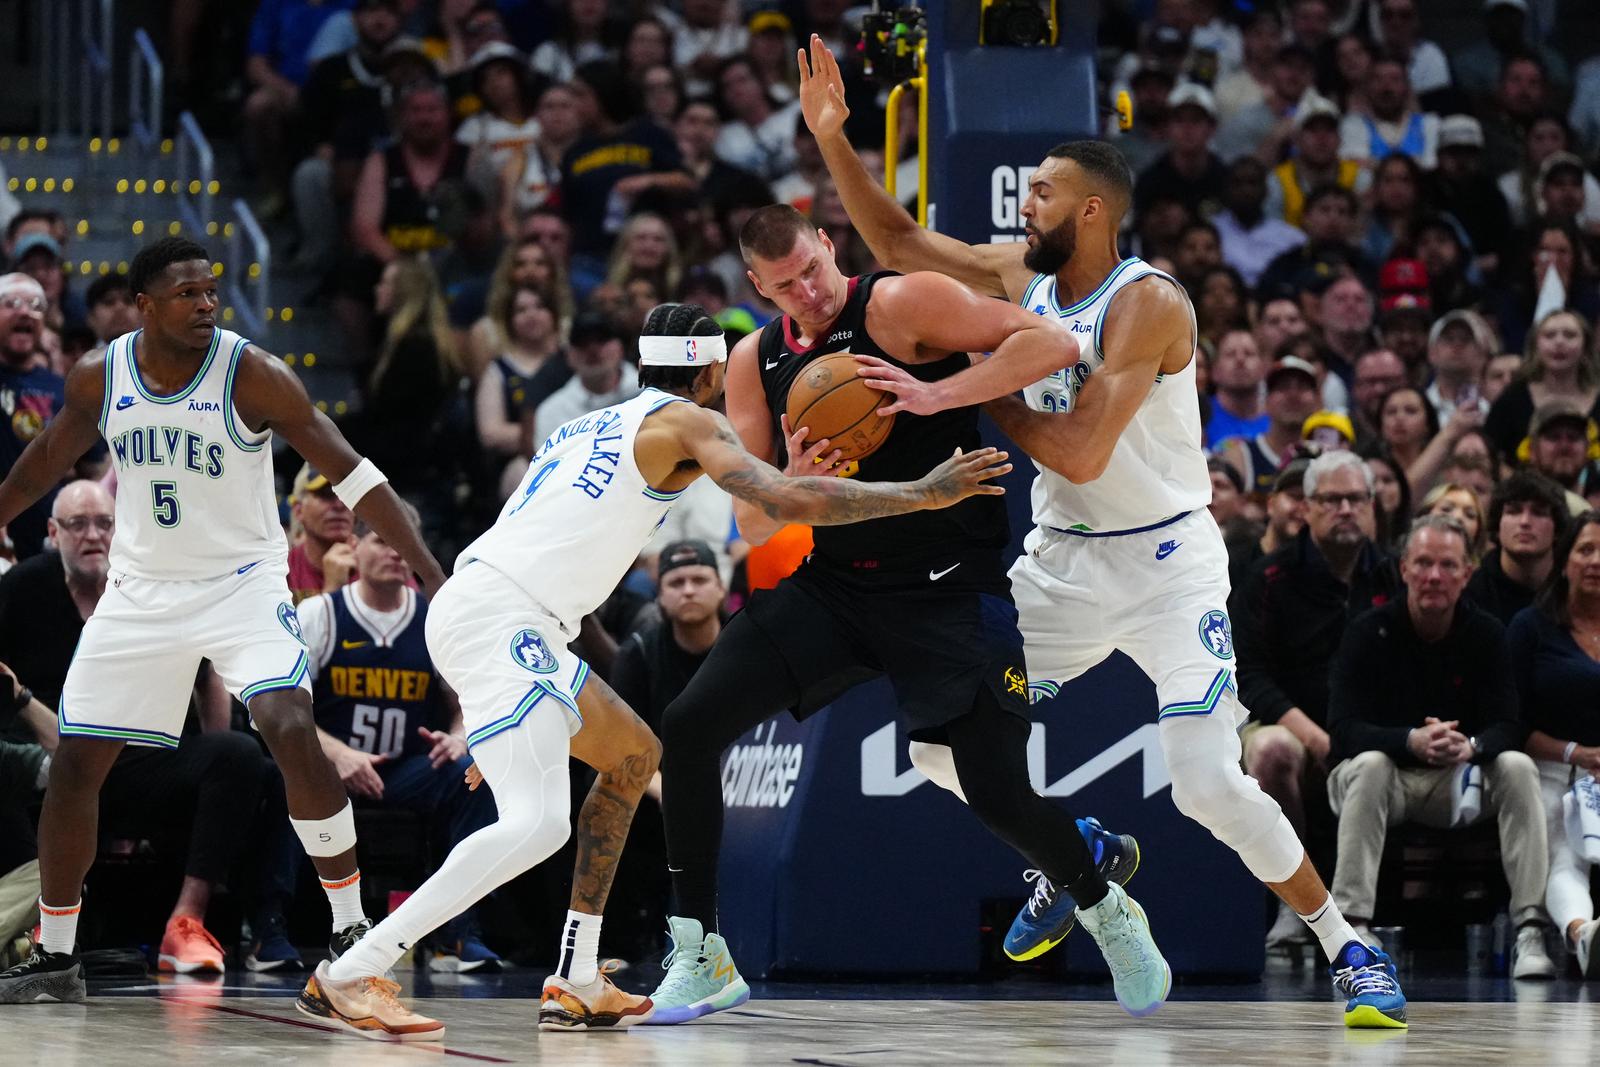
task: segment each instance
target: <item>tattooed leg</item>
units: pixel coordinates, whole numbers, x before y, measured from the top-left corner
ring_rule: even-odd
[[[579,813],[576,836],[577,854],[570,907],[573,911],[593,915],[602,914],[634,813],[659,764],[660,743],[642,721],[602,680],[591,675],[579,698],[584,725],[572,742],[573,755],[600,772]]]

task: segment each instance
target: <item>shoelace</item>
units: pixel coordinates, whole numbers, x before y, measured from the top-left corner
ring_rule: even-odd
[[[703,942],[693,947],[695,951],[687,954],[683,951],[684,947],[675,945],[663,960],[662,967],[667,972],[656,995],[657,1000],[669,1000],[691,982],[709,963],[701,954],[703,950]]]
[[[1336,980],[1343,986],[1350,996],[1373,995],[1387,996],[1398,994],[1399,986],[1390,975],[1382,961],[1359,967],[1346,967],[1339,970],[1336,975]]]
[[[1027,905],[1030,916],[1036,918],[1056,902],[1056,891],[1050,880],[1038,869],[1024,870],[1023,876],[1025,881],[1034,883],[1034,892]]]
[[[186,916],[176,919],[176,924],[180,933],[186,936],[199,938],[214,948],[220,957],[223,953],[222,947],[216,939],[199,921]]]
[[[1104,938],[1102,949],[1114,971],[1118,969],[1124,974],[1130,973],[1140,968],[1144,961],[1144,951],[1135,931],[1132,917],[1125,912],[1119,911],[1116,917],[1102,927]]]
[[[408,1010],[396,999],[401,987],[397,982],[380,977],[371,977],[367,979],[368,989],[384,1006],[393,1010],[398,1013],[409,1014]]]

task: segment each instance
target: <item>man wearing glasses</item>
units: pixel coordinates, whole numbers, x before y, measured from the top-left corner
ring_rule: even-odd
[[[0,421],[0,470],[9,470],[25,448],[64,405],[64,380],[49,369],[40,352],[48,300],[40,284],[27,274],[13,273],[0,276]],[[50,492],[15,518],[8,527],[19,561],[40,552],[54,494]]]
[[[161,971],[221,971],[222,949],[203,923],[214,886],[226,880],[247,844],[268,765],[248,734],[230,731],[227,703],[201,704],[201,733],[187,731],[175,749],[126,747],[111,768],[100,797],[104,828],[109,837],[183,843],[184,880],[166,926],[158,954]],[[56,551],[42,552],[14,568],[0,582],[0,660],[18,673],[14,689],[6,690],[9,679],[0,678],[0,699],[11,698],[43,748],[53,753],[56,743],[55,713],[74,647],[106,588],[110,546],[115,527],[113,499],[99,484],[89,481],[70,482],[55,496],[48,530]]]
[[[1401,584],[1394,563],[1374,541],[1375,515],[1372,477],[1362,459],[1342,450],[1317,457],[1304,470],[1305,526],[1292,541],[1258,561],[1230,598],[1229,612],[1233,620],[1240,700],[1252,713],[1241,734],[1246,769],[1279,804],[1304,841],[1328,840],[1332,832],[1332,813],[1320,799],[1307,805],[1307,793],[1322,797],[1330,746],[1327,722],[1329,669],[1351,619],[1398,596]],[[1269,947],[1300,939],[1303,926],[1294,916],[1281,914],[1268,936]]]

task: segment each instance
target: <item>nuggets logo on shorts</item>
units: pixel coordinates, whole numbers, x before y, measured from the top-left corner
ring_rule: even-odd
[[[300,643],[304,644],[303,633],[296,612],[290,604],[285,603],[278,606],[277,615],[280,622],[289,633]]]
[[[1206,613],[1199,624],[1199,635],[1203,644],[1215,656],[1224,660],[1233,658],[1231,628],[1227,614],[1219,610],[1213,610]]]
[[[514,636],[510,645],[511,656],[520,666],[535,673],[548,674],[556,672],[559,665],[557,659],[540,634],[531,629],[523,629]]]
[[[1024,672],[1014,667],[1007,667],[1003,676],[1007,692],[1027,697],[1028,693],[1028,683]]]

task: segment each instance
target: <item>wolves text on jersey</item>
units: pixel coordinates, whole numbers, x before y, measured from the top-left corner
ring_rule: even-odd
[[[179,427],[161,426],[138,426],[124,431],[110,440],[111,451],[119,468],[124,470],[131,466],[180,466],[195,473],[202,473],[211,478],[220,478],[223,474],[224,446],[219,442],[208,442],[199,434]]]

